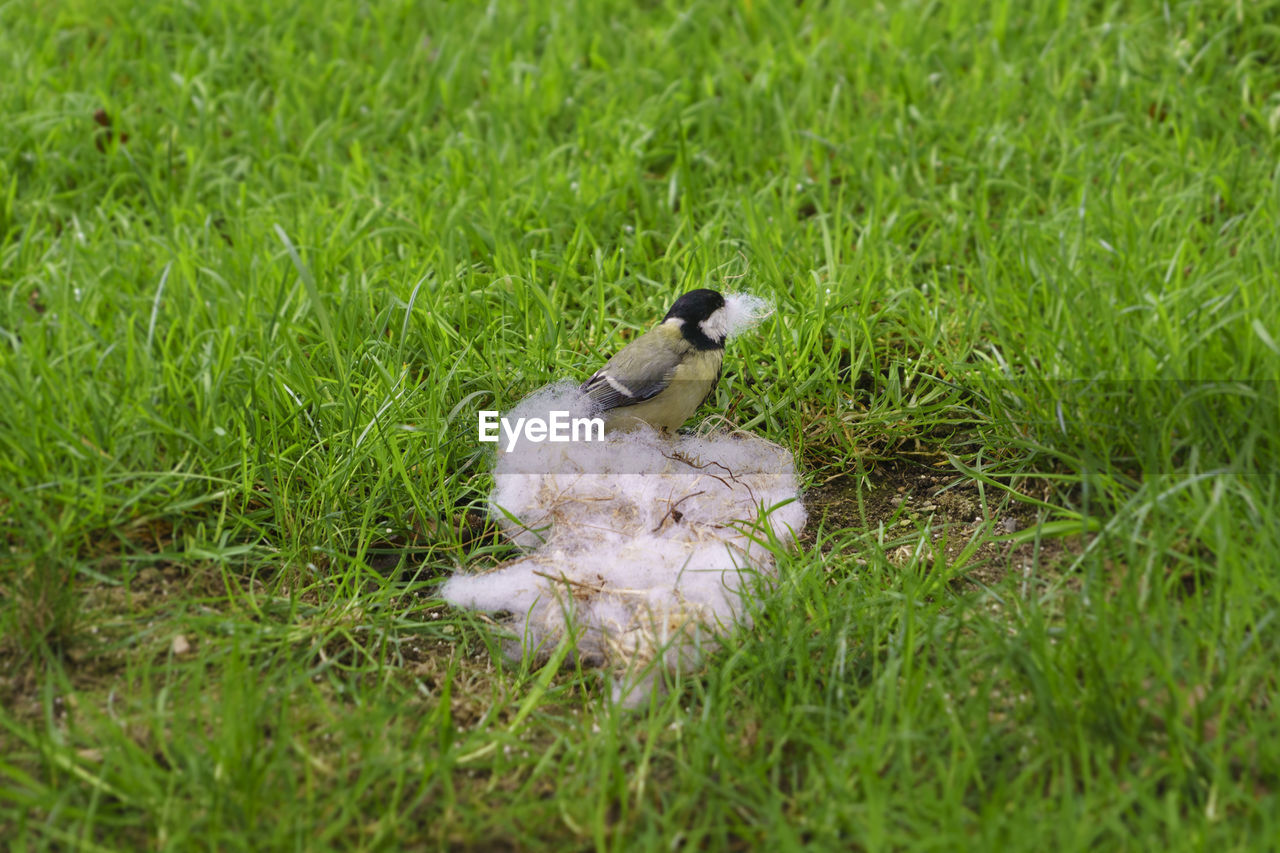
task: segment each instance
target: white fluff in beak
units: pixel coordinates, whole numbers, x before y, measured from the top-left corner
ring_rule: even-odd
[[[732,293],[725,296],[724,322],[728,338],[732,338],[750,329],[770,316],[774,309],[770,302],[760,297],[745,293]]]

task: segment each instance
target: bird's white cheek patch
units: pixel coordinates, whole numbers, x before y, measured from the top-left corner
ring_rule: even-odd
[[[723,307],[713,312],[711,316],[699,324],[700,329],[707,337],[718,341],[726,338],[729,331],[727,310]]]

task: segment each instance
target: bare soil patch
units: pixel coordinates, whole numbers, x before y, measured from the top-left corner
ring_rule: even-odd
[[[952,564],[975,536],[986,536],[966,562],[961,581],[969,584],[994,585],[1012,572],[1027,573],[1034,567],[1054,567],[1082,547],[1079,537],[1032,539],[1022,543],[1003,541],[999,537],[1032,528],[1040,522],[1039,508],[1011,499],[1007,493],[987,490],[985,497],[977,482],[958,480],[954,469],[937,467],[904,458],[873,463],[864,476],[855,473],[838,474],[810,489],[805,498],[811,518],[802,541],[807,548],[816,545],[820,530],[825,533],[848,528],[871,530],[884,526],[886,541],[911,540],[886,549],[886,557],[895,564],[902,564],[912,557],[919,543],[913,534],[926,525],[931,529],[931,540],[945,548],[946,563]]]

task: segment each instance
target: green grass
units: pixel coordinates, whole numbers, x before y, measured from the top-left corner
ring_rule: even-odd
[[[377,3],[15,3],[0,5],[0,811],[0,835],[14,848],[649,848],[830,846],[1031,849],[1251,849],[1279,838],[1280,506],[1280,240],[1280,3],[1001,3]],[[648,327],[681,289],[705,285],[746,288],[777,301],[776,318],[733,344],[713,411],[795,450],[816,496],[837,483],[843,502],[813,500],[810,533],[754,616],[705,667],[639,713],[611,709],[597,673],[504,665],[492,627],[433,598],[441,577],[508,554],[467,516],[490,485],[473,426],[478,408],[504,408],[553,377],[586,377],[629,331]],[[974,519],[884,507],[879,490],[909,468],[973,497]]]

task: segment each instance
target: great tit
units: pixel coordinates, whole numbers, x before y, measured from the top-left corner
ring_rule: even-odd
[[[672,433],[688,420],[716,387],[721,373],[725,341],[730,329],[730,319],[724,297],[712,289],[696,289],[682,295],[673,305],[660,324],[630,343],[615,355],[580,387],[604,418],[606,432],[630,430],[642,423]]]

